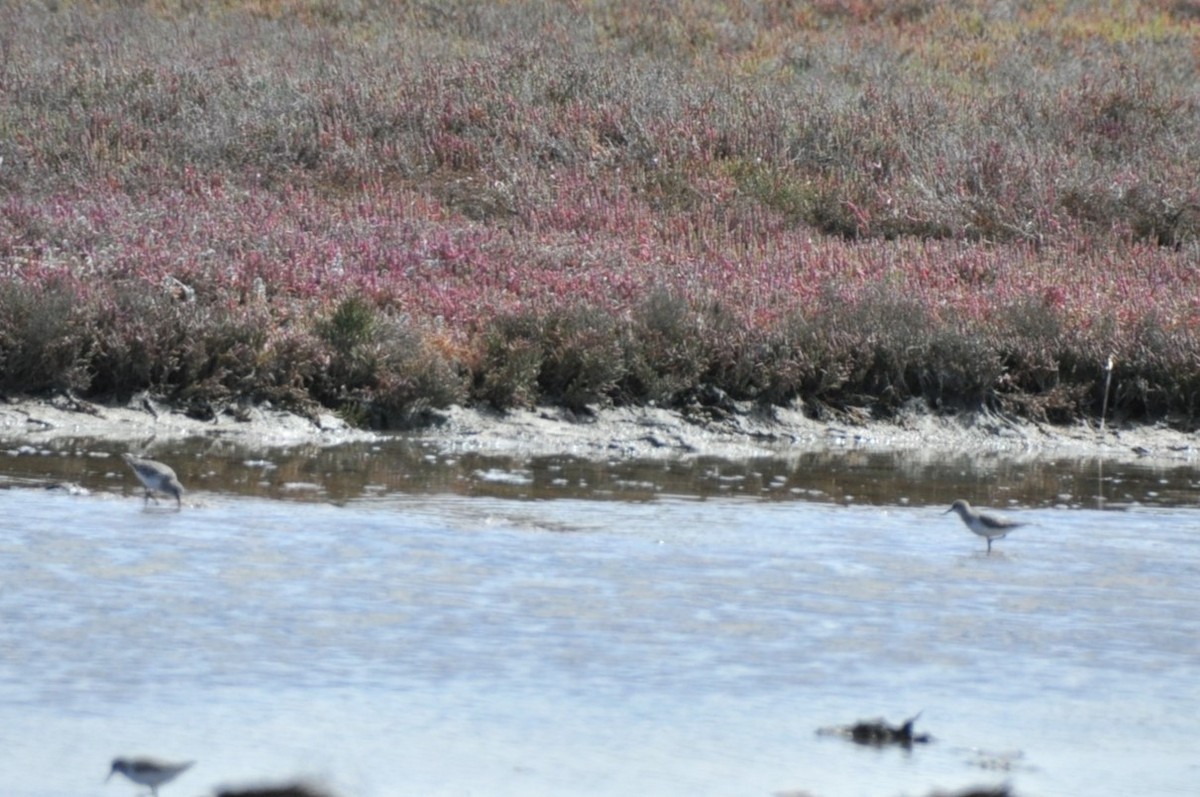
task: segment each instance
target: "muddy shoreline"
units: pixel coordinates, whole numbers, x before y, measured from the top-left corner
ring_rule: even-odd
[[[79,439],[127,442],[133,447],[197,437],[225,440],[249,447],[331,446],[400,436],[440,452],[484,452],[516,457],[571,456],[589,460],[644,459],[699,456],[732,459],[779,456],[810,450],[846,449],[972,451],[991,456],[1034,457],[1101,457],[1115,461],[1200,462],[1200,436],[1161,425],[1110,425],[1105,432],[1082,424],[1068,427],[1037,424],[985,413],[946,416],[915,410],[888,422],[839,423],[814,420],[799,408],[774,408],[768,413],[746,407],[724,412],[683,412],[652,407],[607,409],[581,417],[563,409],[550,407],[502,413],[458,406],[437,412],[429,427],[405,433],[382,433],[355,429],[330,412],[309,417],[265,406],[249,407],[204,421],[142,397],[122,406],[95,404],[64,397],[10,399],[0,406],[0,443],[33,444]]]

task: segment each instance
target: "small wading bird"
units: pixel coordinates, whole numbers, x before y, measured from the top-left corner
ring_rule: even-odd
[[[135,783],[149,787],[153,796],[157,797],[157,788],[173,779],[192,766],[195,762],[187,762],[174,764],[157,761],[150,759],[128,759],[118,758],[113,761],[110,772],[106,780],[110,779],[112,775],[119,772]]]
[[[152,460],[141,458],[127,453],[122,456],[146,489],[145,496],[146,502],[152,499],[158,502],[153,493],[160,493],[176,497],[177,507],[181,507],[181,499],[183,488],[173,469],[162,463]]]
[[[987,543],[987,553],[990,554],[993,539],[1003,538],[1012,530],[1025,524],[973,509],[967,501],[959,499],[954,501],[951,507],[944,514],[951,512],[956,512],[965,524],[973,533],[986,539]]]

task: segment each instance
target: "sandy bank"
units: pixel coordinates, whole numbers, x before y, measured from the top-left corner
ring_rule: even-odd
[[[1097,430],[1084,426],[1056,427],[1020,422],[985,413],[944,417],[925,412],[913,413],[894,422],[832,423],[814,420],[798,409],[777,409],[769,414],[750,411],[718,417],[692,417],[676,411],[653,408],[623,408],[607,410],[582,420],[559,408],[514,412],[502,415],[454,407],[440,427],[414,435],[442,449],[509,452],[515,455],[568,454],[585,458],[649,458],[667,456],[710,456],[734,459],[785,455],[795,451],[834,448],[970,451],[996,456],[1099,457],[1116,460],[1200,461],[1200,438],[1161,426],[1129,426],[1108,430],[1103,440]]]
[[[266,406],[241,407],[208,420],[199,419],[142,395],[123,406],[97,404],[64,396],[56,396],[48,399],[36,398],[10,399],[0,404],[0,440],[9,443],[33,443],[80,439],[129,442],[133,444],[198,437],[223,438],[250,446],[331,445],[375,438],[372,433],[354,429],[332,413],[324,413],[312,418]]]
[[[836,448],[971,451],[994,456],[1101,457],[1114,460],[1200,461],[1200,436],[1159,425],[1110,425],[1103,439],[1098,430],[1082,425],[1067,427],[1045,426],[982,413],[945,416],[913,411],[892,422],[834,423],[814,420],[799,409],[777,408],[768,413],[743,405],[726,411],[703,407],[689,413],[658,408],[616,408],[581,417],[556,407],[500,413],[457,407],[438,412],[436,425],[402,435],[438,451],[478,451],[522,457],[567,455],[590,459],[708,456],[736,459],[764,456],[782,456],[804,450]],[[97,405],[63,396],[50,399],[20,399],[0,404],[0,440],[8,444],[35,444],[74,439],[121,440],[136,445],[193,437],[220,438],[248,446],[332,445],[381,439],[383,434],[355,429],[330,412],[308,417],[259,405],[202,421],[142,397],[124,406]]]

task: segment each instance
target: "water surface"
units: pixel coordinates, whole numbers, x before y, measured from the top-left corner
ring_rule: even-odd
[[[435,456],[419,450],[392,461],[387,447],[300,454],[161,450],[191,488],[183,511],[143,504],[113,453],[80,445],[5,455],[8,488],[0,494],[0,761],[8,795],[130,794],[132,784],[102,781],[112,756],[146,753],[200,762],[163,794],[204,794],[221,784],[308,775],[344,795],[761,795],[800,790],[816,795],[894,795],[1008,782],[1022,795],[1191,794],[1200,775],[1193,728],[1200,705],[1200,514],[1188,501],[1196,473],[1084,464],[1079,472],[1034,461],[897,463],[873,456],[752,462],[591,463]],[[880,715],[897,722],[917,712],[936,743],[910,751],[867,749],[814,733],[818,727]],[[996,544],[992,557],[943,507],[957,494],[1006,508],[1031,524]],[[45,479],[77,481],[91,491],[81,496],[26,486]]]

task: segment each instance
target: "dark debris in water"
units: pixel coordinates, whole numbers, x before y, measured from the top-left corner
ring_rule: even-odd
[[[931,793],[928,797],[1016,797],[1015,793],[1006,785],[986,787],[969,787],[959,792],[948,792],[936,791]],[[773,793],[775,797],[818,797],[806,791],[790,790]]]
[[[303,783],[287,783],[285,784],[249,786],[245,787],[225,787],[217,791],[216,797],[333,797],[330,793]]]
[[[818,735],[830,735],[843,737],[859,744],[877,747],[895,745],[910,748],[915,744],[924,744],[932,741],[932,737],[925,733],[914,733],[913,727],[920,714],[919,713],[898,726],[891,725],[883,719],[860,720],[850,725],[834,726],[818,729]]]

